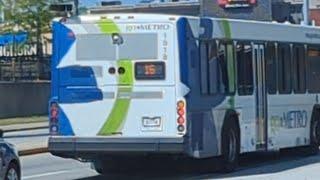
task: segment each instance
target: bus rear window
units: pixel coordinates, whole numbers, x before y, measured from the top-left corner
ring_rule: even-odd
[[[119,59],[136,60],[151,60],[158,59],[158,38],[157,33],[143,33],[139,34],[135,33],[133,34],[120,34],[122,40],[121,44],[116,44],[114,43],[111,35],[99,34],[95,34],[77,35],[77,61],[114,61]]]
[[[119,45],[119,59],[131,59],[138,60],[153,59],[157,59],[158,57],[158,38],[156,33],[143,33],[139,34],[121,34],[121,35],[123,39],[123,44]]]
[[[111,36],[107,36],[103,34],[88,34],[84,35],[78,35],[77,38],[77,60],[82,61],[90,61],[116,60],[116,47],[113,43]]]
[[[163,62],[139,62],[135,64],[135,78],[138,80],[164,80],[165,78],[165,63]]]

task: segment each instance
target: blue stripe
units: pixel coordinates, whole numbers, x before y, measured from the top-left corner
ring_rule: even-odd
[[[53,53],[51,67],[51,78],[52,76],[51,83],[51,98],[56,97],[57,99],[59,88],[59,71],[57,68],[58,64],[60,63],[62,59],[68,52],[72,46],[75,42],[75,37],[73,36],[69,36],[73,34],[72,30],[71,30],[62,24],[58,22],[54,22],[53,25]]]
[[[205,18],[201,18],[200,21],[200,27],[204,29],[204,33],[200,35],[200,38],[203,39],[212,39],[213,37],[213,25],[212,20]]]
[[[179,47],[180,65],[180,76],[182,83],[186,84],[184,85],[189,85],[188,80],[188,63],[187,44],[187,36],[186,32],[187,24],[188,23],[186,18],[180,18],[177,23]]]
[[[83,89],[79,88],[73,89],[64,88],[60,88],[60,92],[59,101],[61,103],[88,103],[90,102],[103,100],[103,96],[102,91],[96,88],[87,88]]]
[[[91,68],[93,67],[83,66],[68,66],[70,67],[60,68],[59,71],[59,86],[97,86],[97,84],[95,74],[93,69]]]
[[[66,136],[74,136],[75,134],[73,130],[70,122],[66,115],[62,109],[62,108],[59,107],[59,123],[58,121],[59,129],[59,135]]]

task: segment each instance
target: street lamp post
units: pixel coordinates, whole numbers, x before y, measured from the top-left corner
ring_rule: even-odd
[[[307,26],[307,24],[308,26],[310,22],[309,17],[309,0],[304,0],[303,7],[303,20],[304,18],[303,24]]]
[[[13,50],[12,57],[13,55],[12,60],[12,81],[15,82],[16,80],[15,76],[16,70],[15,64],[16,62],[16,58],[18,57],[16,51],[16,34],[18,33],[19,29],[16,25],[13,29]]]

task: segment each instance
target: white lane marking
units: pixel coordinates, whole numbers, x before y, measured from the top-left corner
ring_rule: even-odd
[[[52,172],[40,174],[35,175],[27,176],[22,177],[23,180],[31,179],[34,178],[38,178],[42,177],[55,175],[62,174],[69,172],[70,171],[55,171],[57,172]]]

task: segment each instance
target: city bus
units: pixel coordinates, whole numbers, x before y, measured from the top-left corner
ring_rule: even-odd
[[[199,17],[151,14],[121,14],[89,15],[53,22],[52,95],[49,103],[50,123],[49,152],[57,156],[92,162],[94,168],[101,173],[105,173],[123,157],[143,157],[162,156],[200,159],[218,157],[222,169],[229,173],[237,167],[240,154],[260,151],[278,151],[285,148],[302,147],[310,154],[317,154],[320,141],[320,106],[319,102],[320,84],[320,28],[316,27],[281,23]]]

